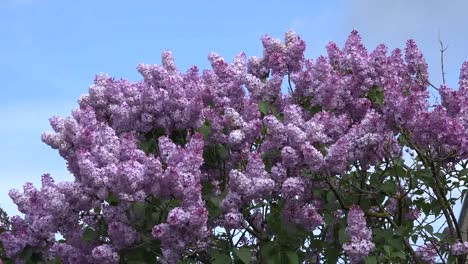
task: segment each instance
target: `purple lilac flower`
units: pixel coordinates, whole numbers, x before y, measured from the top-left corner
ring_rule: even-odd
[[[348,213],[348,219],[347,221],[348,225],[346,229],[347,235],[350,237],[351,241],[343,245],[343,249],[348,256],[350,257],[351,263],[359,263],[363,259],[374,249],[375,245],[371,240],[372,236],[371,230],[367,226],[366,220],[363,212],[359,206],[353,205]]]

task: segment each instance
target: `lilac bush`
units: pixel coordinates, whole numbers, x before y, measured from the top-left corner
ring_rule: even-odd
[[[441,103],[434,106],[430,102],[428,66],[414,41],[409,39],[404,50],[396,49],[388,53],[386,46],[380,45],[371,53],[365,49],[357,32],[353,31],[341,50],[334,42],[327,45],[327,54],[314,60],[305,58],[305,42],[292,31],[287,31],[284,42],[269,36],[262,36],[263,57],[248,57],[242,52],[230,64],[215,52],[207,55],[213,69],[200,71],[195,65],[183,73],[178,69],[170,52],[163,52],[161,65],[138,65],[143,80],[135,82],[98,75],[69,118],[53,117],[49,120],[53,131],[42,134],[42,140],[61,154],[75,178],[73,182],[56,183],[49,174],[43,175],[40,189],[27,182],[22,191],[12,189],[10,196],[24,215],[10,218],[8,228],[2,229],[0,239],[6,254],[5,261],[16,263],[333,263],[432,263],[438,260],[464,263],[467,251],[453,208],[456,190],[466,193],[468,142],[468,62],[462,65],[458,90],[444,86],[432,88],[440,93]],[[448,228],[442,232],[434,231],[430,222],[441,217]]]

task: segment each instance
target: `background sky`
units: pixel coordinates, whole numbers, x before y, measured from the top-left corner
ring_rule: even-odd
[[[208,68],[207,53],[214,51],[230,61],[237,53],[244,51],[250,56],[261,56],[261,35],[268,34],[282,39],[286,30],[293,29],[307,42],[307,57],[315,58],[325,52],[325,45],[330,41],[336,41],[341,47],[353,28],[359,31],[366,46],[371,50],[380,43],[385,43],[391,48],[404,48],[407,39],[414,38],[430,63],[431,83],[441,84],[439,35],[448,48],[445,57],[446,82],[452,87],[457,87],[459,69],[463,61],[468,59],[468,15],[468,1],[403,0],[309,1],[202,1],[125,1],[87,0],[75,1],[53,0],[0,0],[0,204],[11,216],[18,213],[8,196],[8,189],[21,188],[27,180],[40,187],[40,176],[44,173],[50,173],[57,181],[72,180],[64,161],[57,152],[40,141],[41,132],[51,130],[47,119],[53,115],[68,116],[81,95],[87,93],[87,88],[92,82],[95,74],[106,73],[117,78],[136,80],[141,78],[136,70],[137,63],[160,64],[160,53],[167,49],[172,50],[179,67],[184,70],[193,65]]]

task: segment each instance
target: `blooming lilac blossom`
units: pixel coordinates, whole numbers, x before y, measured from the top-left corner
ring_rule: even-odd
[[[92,250],[92,254],[93,258],[96,262],[108,264],[112,264],[120,262],[119,261],[119,257],[117,253],[110,245],[100,245]]]
[[[255,228],[261,231],[273,228],[266,219],[269,213],[253,207],[271,199],[280,204],[281,223],[312,232],[322,225],[329,232],[327,241],[333,241],[332,225],[325,221],[326,201],[319,195],[321,191],[331,192],[329,184],[323,180],[324,175],[337,183],[357,164],[365,169],[401,156],[402,148],[396,138],[402,135],[443,164],[468,158],[468,61],[462,65],[458,91],[443,85],[439,90],[442,104],[429,109],[428,67],[415,42],[409,39],[404,52],[396,48],[389,55],[384,44],[369,53],[354,30],[341,50],[335,42],[327,45],[327,56],[321,56],[314,60],[305,58],[305,42],[293,31],[287,31],[283,42],[270,36],[262,36],[263,57],[248,57],[241,51],[231,64],[214,52],[207,55],[212,68],[201,72],[194,65],[184,73],[177,68],[171,52],[163,51],[161,65],[140,64],[137,68],[144,79],[135,82],[98,75],[69,118],[51,117],[50,122],[53,132],[45,132],[41,138],[65,159],[75,181],[56,184],[49,175],[43,175],[40,189],[27,182],[22,191],[12,190],[10,196],[24,217],[11,217],[11,229],[0,234],[0,238],[8,257],[20,263],[23,251],[29,247],[42,258],[60,258],[63,263],[118,263],[121,252],[145,242],[160,244],[162,254],[156,260],[166,263],[175,263],[191,254],[205,253],[212,240],[213,230]],[[349,242],[342,248],[354,264],[362,260],[375,248],[362,208],[354,204],[347,213]],[[429,264],[434,258],[434,249],[424,245],[415,253]],[[466,254],[466,242],[456,242],[451,248],[453,255]],[[416,219],[420,212],[412,206],[403,218],[409,221]],[[386,211],[397,216],[396,199],[390,198]],[[88,230],[100,231],[98,238],[85,241]],[[241,244],[254,244],[256,237],[242,238]],[[340,220],[347,214],[343,207],[335,217]],[[281,92],[285,84],[293,91],[286,96]],[[66,243],[56,241],[55,234],[60,234]],[[339,191],[349,191],[338,184]]]
[[[468,242],[463,242],[457,241],[456,243],[452,244],[450,249],[453,255],[461,255],[468,254]]]
[[[351,241],[343,245],[343,249],[350,258],[352,263],[358,263],[364,258],[373,250],[375,246],[371,239],[372,236],[371,231],[367,226],[366,221],[364,214],[360,207],[355,205],[349,210],[347,221],[348,225],[346,231],[351,240]]]
[[[430,243],[425,245],[419,246],[415,253],[424,263],[432,264],[436,263],[435,261],[438,254],[434,244]]]

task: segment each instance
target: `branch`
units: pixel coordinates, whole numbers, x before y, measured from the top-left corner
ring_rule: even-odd
[[[292,88],[291,80],[290,75],[289,67],[288,66],[288,71],[287,75],[288,79],[287,78],[288,84],[288,89],[291,95],[291,97],[294,97],[294,92]]]
[[[237,247],[240,242],[244,237],[246,233],[248,230],[249,229],[245,229],[242,234],[241,236],[236,243],[235,242],[234,248],[238,248]]]
[[[451,232],[455,231],[458,239],[462,240],[460,229],[457,223],[457,219],[452,210],[449,205],[448,207],[448,202],[443,192],[442,191],[442,187],[438,178],[438,173],[432,161],[430,164],[431,171],[433,175],[432,175],[435,183],[434,188],[434,192],[439,201],[440,202],[443,209],[443,212],[451,229]]]
[[[440,50],[441,56],[440,55],[441,64],[441,68],[442,78],[443,84],[446,84],[445,78],[444,63],[444,52],[447,50],[448,46],[445,46],[444,48],[443,42],[441,40],[440,35],[440,31],[439,34],[439,38],[438,38],[440,46]]]
[[[342,209],[346,210],[347,209],[344,203],[344,202],[341,197],[337,191],[335,186],[334,185],[330,180],[328,176],[327,176],[325,180],[334,194],[340,205]]]

